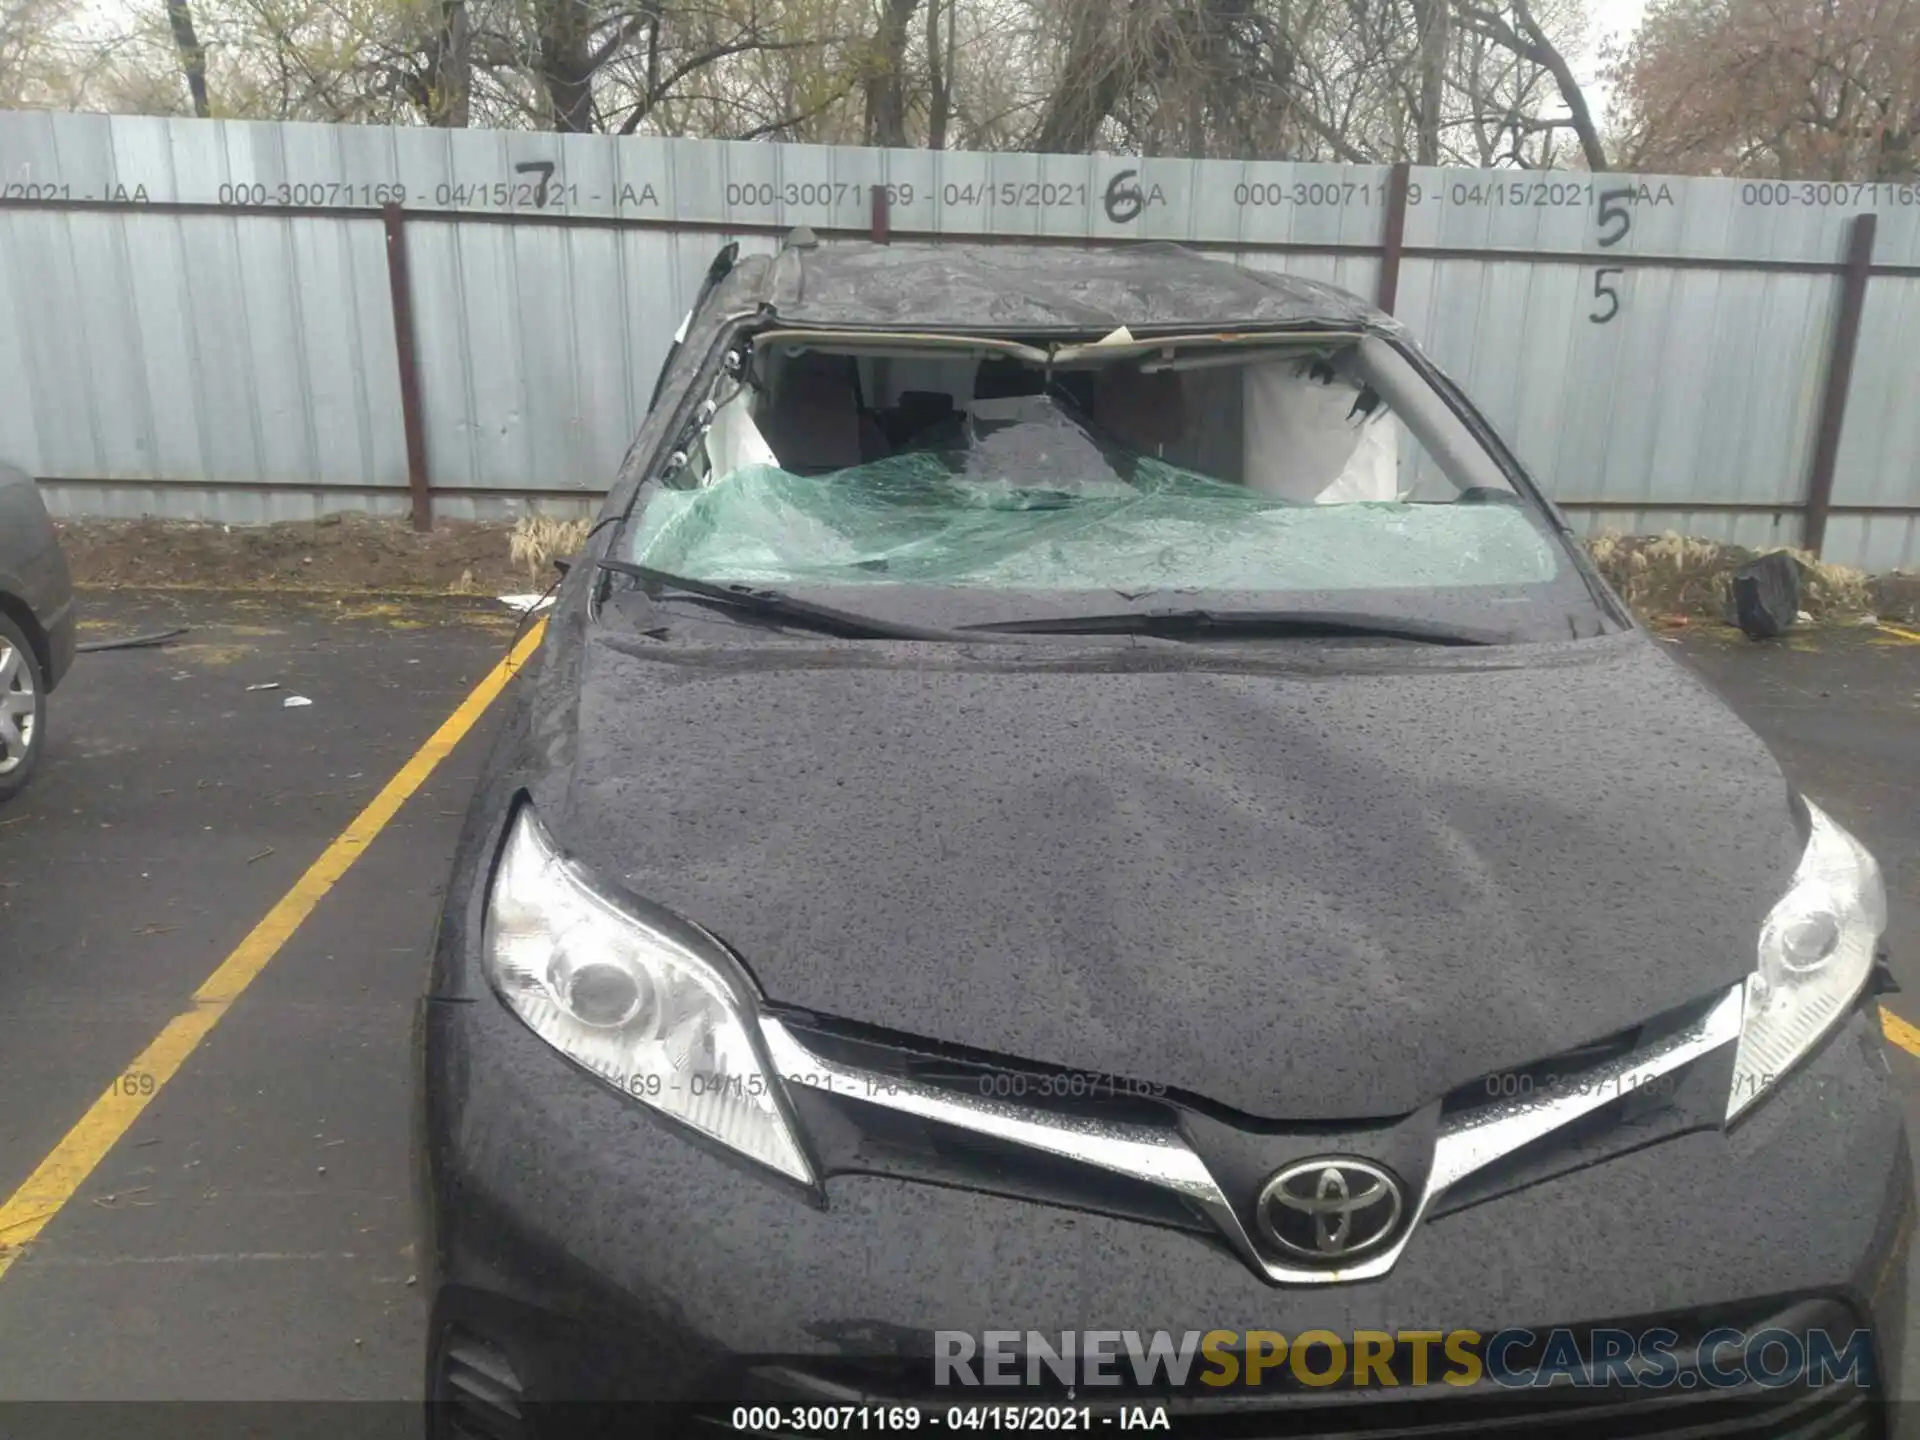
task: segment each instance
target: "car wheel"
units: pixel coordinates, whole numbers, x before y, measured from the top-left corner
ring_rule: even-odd
[[[46,697],[43,679],[34,651],[13,619],[0,613],[0,803],[10,799],[26,786],[44,746]]]

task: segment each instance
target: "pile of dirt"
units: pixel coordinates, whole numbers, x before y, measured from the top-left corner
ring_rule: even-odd
[[[100,588],[195,587],[401,594],[493,594],[526,591],[531,585],[526,565],[514,563],[510,550],[514,525],[441,523],[425,534],[415,533],[406,522],[339,513],[318,519],[253,527],[146,519],[131,521],[65,520],[57,525],[76,583]]]

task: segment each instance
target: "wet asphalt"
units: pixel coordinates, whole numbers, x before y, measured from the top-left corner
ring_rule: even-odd
[[[408,1034],[425,952],[461,814],[490,735],[489,716],[438,766],[0,1280],[0,1399],[410,1400],[420,1392],[424,1332],[410,1197]],[[494,602],[389,602],[178,594],[85,596],[85,640],[188,625],[189,633],[167,647],[86,654],[53,700],[51,746],[35,786],[0,817],[0,1199],[12,1194],[242,939],[506,652],[514,618]],[[1766,644],[1694,633],[1671,645],[1770,743],[1795,782],[1870,845],[1885,867],[1892,905],[1896,1011],[1920,1022],[1920,642],[1872,630],[1823,631]],[[1895,1071],[1914,1114],[1920,1059],[1894,1051]]]

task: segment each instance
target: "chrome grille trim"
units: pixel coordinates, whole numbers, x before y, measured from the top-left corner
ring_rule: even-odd
[[[1738,1038],[1743,1018],[1745,981],[1731,989],[1694,1023],[1652,1045],[1600,1063],[1557,1084],[1555,1094],[1517,1097],[1484,1107],[1441,1126],[1428,1183],[1429,1202],[1463,1178],[1652,1081]]]
[[[765,1016],[759,1021],[776,1072],[785,1080],[942,1123],[1138,1179],[1202,1201],[1220,1193],[1200,1158],[1177,1132],[1152,1127],[1059,1116],[999,1099],[960,1095],[948,1090],[863,1069],[838,1065],[811,1052],[777,1019]]]
[[[775,1072],[787,1083],[843,1096],[1032,1149],[1154,1185],[1184,1197],[1201,1209],[1251,1268],[1277,1285],[1329,1285],[1374,1278],[1390,1272],[1435,1201],[1462,1179],[1598,1109],[1634,1088],[1671,1072],[1738,1038],[1743,1016],[1745,982],[1731,988],[1694,1023],[1628,1055],[1606,1060],[1558,1084],[1554,1094],[1518,1096],[1441,1124],[1426,1184],[1399,1238],[1388,1249],[1344,1267],[1311,1269],[1270,1261],[1260,1253],[1210,1170],[1176,1130],[1058,1115],[993,1097],[976,1097],[826,1059],[806,1047],[779,1019],[763,1016],[759,1023]]]

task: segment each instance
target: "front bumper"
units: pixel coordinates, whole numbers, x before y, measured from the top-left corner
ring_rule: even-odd
[[[46,651],[41,657],[46,667],[45,684],[51,692],[68,674],[76,654],[78,608],[73,589],[69,565],[49,520],[41,513],[38,517],[43,542],[37,552],[24,563],[19,580],[22,596],[46,640]]]
[[[1871,1009],[1861,1009],[1733,1132],[1693,1132],[1425,1221],[1391,1273],[1376,1281],[1313,1289],[1274,1288],[1227,1250],[1187,1232],[1019,1200],[871,1175],[831,1178],[824,1209],[742,1161],[692,1142],[647,1110],[592,1082],[487,995],[425,1003],[420,1018],[422,1192],[432,1299],[429,1394],[460,1401],[495,1392],[539,1434],[539,1401],[848,1403],[863,1396],[931,1406],[1021,1400],[1019,1392],[936,1389],[931,1361],[936,1331],[1184,1331],[1385,1332],[1665,1326],[1685,1339],[1717,1324],[1753,1331],[1775,1325],[1872,1331],[1874,1384],[1836,1397],[1770,1389],[1766,1405],[1836,1403],[1858,1418],[1892,1387],[1902,1348],[1913,1188],[1906,1138]],[[1226,1423],[1219,1410],[1269,1412],[1277,1400],[1172,1400],[1185,1425]],[[1521,1418],[1519,1402],[1483,1381],[1489,1417]],[[1656,1396],[1634,1391],[1625,1401],[1672,1412],[1685,1380]],[[1343,1429],[1321,1392],[1286,1402]],[[1875,1415],[1856,1428],[1818,1429],[1819,1434],[1880,1434]]]
[[[45,622],[48,639],[49,672],[47,682],[49,692],[57,687],[70,670],[76,654],[77,636],[77,604],[70,596],[63,607]]]

